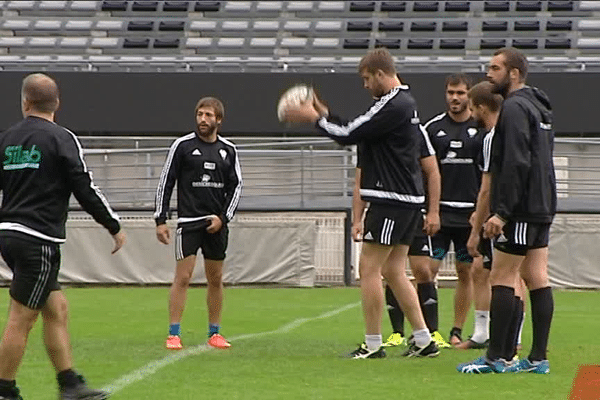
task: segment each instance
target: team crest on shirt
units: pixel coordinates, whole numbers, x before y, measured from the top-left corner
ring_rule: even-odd
[[[223,160],[225,160],[227,156],[227,154],[226,150],[222,149],[221,150],[220,148],[219,153]]]
[[[476,128],[472,128],[472,127],[467,129],[467,132],[471,138],[472,137],[474,136],[478,133],[478,129]]]
[[[447,133],[445,131],[441,130],[437,132],[436,136],[438,137],[442,137],[447,136]]]

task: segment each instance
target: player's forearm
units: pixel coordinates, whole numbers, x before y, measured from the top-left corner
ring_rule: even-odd
[[[360,188],[361,172],[360,168],[356,168],[355,181],[353,190],[352,211],[352,223],[356,223],[362,221],[363,214],[366,207],[366,202],[361,199],[360,192]]]
[[[478,194],[476,205],[474,221],[474,227],[478,230],[482,226],[490,212],[490,179],[489,174],[484,174],[482,177],[482,181],[480,190]]]

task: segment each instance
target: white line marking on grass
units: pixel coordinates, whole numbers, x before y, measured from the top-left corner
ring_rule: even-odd
[[[101,389],[111,393],[118,392],[134,383],[145,379],[164,367],[170,365],[187,357],[200,354],[213,349],[205,344],[202,344],[173,353],[161,359],[153,361],[134,371],[119,378],[110,384]],[[360,305],[360,302],[356,302],[311,318],[301,318],[293,321],[274,330],[249,334],[245,334],[230,338],[231,342],[261,337],[269,335],[287,333],[308,322],[329,318]]]

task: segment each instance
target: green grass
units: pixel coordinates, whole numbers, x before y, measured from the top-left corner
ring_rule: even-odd
[[[382,360],[350,360],[342,357],[363,340],[363,326],[360,306],[355,306],[334,316],[307,321],[288,331],[232,340],[233,347],[227,351],[210,350],[181,359],[138,382],[134,382],[112,395],[113,399],[365,399],[373,398],[432,399],[507,399],[513,394],[525,399],[566,399],[579,364],[597,363],[600,345],[596,335],[600,330],[600,292],[555,292],[555,311],[549,351],[551,374],[543,377],[535,374],[467,376],[456,373],[455,364],[477,357],[481,352],[446,350],[436,359],[403,359],[400,348],[389,349],[387,358]],[[107,386],[122,376],[172,354],[162,348],[167,330],[167,288],[66,288],[71,310],[70,328],[76,366],[95,387]],[[250,288],[227,288],[222,333],[229,338],[272,331],[301,318],[310,319],[359,301],[359,290],[354,288],[282,289]],[[17,377],[25,399],[56,399],[55,379],[41,342],[41,329],[38,323],[30,337],[29,346]],[[191,348],[206,341],[205,289],[191,288],[182,326],[184,344]],[[440,321],[442,333],[445,337],[450,329],[453,291],[443,288],[440,292]],[[524,349],[529,349],[531,336],[529,312],[523,336]],[[0,288],[0,310],[7,308],[8,291]],[[386,314],[384,318],[384,335],[391,333]],[[466,334],[471,334],[472,318],[465,325]],[[6,312],[1,312],[0,325],[4,325]]]

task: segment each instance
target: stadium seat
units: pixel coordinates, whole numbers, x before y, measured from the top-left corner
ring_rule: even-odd
[[[224,10],[227,12],[248,12],[251,10],[252,6],[252,2],[250,1],[227,1],[225,5]]]
[[[41,10],[54,11],[62,11],[66,10],[67,6],[67,1],[41,1],[39,4],[38,8]]]
[[[574,7],[573,1],[548,1],[547,10],[550,11],[573,11]]]
[[[89,20],[68,20],[65,24],[65,30],[70,31],[90,31],[93,23],[93,21]]]
[[[347,30],[350,31],[371,31],[373,26],[373,25],[372,21],[348,21],[347,24]]]
[[[222,22],[222,28],[223,30],[232,31],[247,31],[249,27],[249,21],[247,20],[228,20]]]
[[[379,24],[379,31],[403,31],[404,29],[404,23],[403,21],[395,20],[389,20],[387,21],[380,21]]]
[[[223,38],[219,38],[217,42],[217,46],[223,48],[239,48],[243,46],[245,41],[245,38],[239,37],[241,38],[221,37]]]
[[[442,31],[467,31],[468,29],[468,21],[443,21],[442,27]]]
[[[97,1],[72,1],[70,4],[70,9],[73,11],[94,11],[98,9],[99,2]]]
[[[282,47],[291,48],[302,48],[306,47],[307,43],[307,38],[299,37],[286,37],[281,40],[281,45]]]
[[[10,10],[14,10],[21,11],[30,10],[34,9],[35,1],[10,1],[7,5],[7,9]]]
[[[351,1],[350,4],[350,11],[363,12],[370,12],[375,11],[375,1]]]
[[[439,6],[439,2],[437,1],[415,1],[413,5],[413,11],[418,12],[433,12],[438,11]]]
[[[62,48],[84,48],[88,47],[88,43],[90,39],[87,37],[63,37],[58,45]]]
[[[28,30],[31,24],[31,20],[5,20],[2,25],[2,29],[5,30],[19,31],[24,30]]]
[[[409,39],[407,46],[408,49],[433,49],[434,40],[432,39]]]
[[[127,26],[127,30],[130,31],[153,31],[154,21],[130,21]]]
[[[220,7],[220,2],[218,1],[196,1],[194,8],[194,11],[199,12],[215,12],[219,11]]]
[[[143,1],[133,1],[132,8],[131,6],[132,11],[157,11],[158,7],[158,1],[151,1],[145,0]]]
[[[160,21],[159,23],[158,30],[161,31],[184,31],[185,27],[185,21]]]
[[[326,21],[328,20],[320,20],[316,22],[315,26],[315,30],[318,31],[340,31],[342,27],[342,21],[336,20]]]
[[[550,39],[546,39],[545,44],[545,48],[548,49],[570,49],[571,47],[571,39],[567,38],[552,38]]]
[[[116,48],[119,44],[119,38],[113,37],[95,37],[97,38],[92,38],[92,40],[90,44],[90,47],[111,48]]]
[[[51,31],[53,31],[60,30],[62,23],[62,21],[58,20],[38,20],[34,23],[33,28],[34,30]]]
[[[284,23],[283,28],[286,31],[294,32],[295,31],[310,31],[311,24],[311,20],[296,20],[292,21],[288,21]]]
[[[539,31],[540,29],[540,22],[537,20],[530,20],[528,21],[515,21],[514,26],[514,30],[517,31]]]
[[[572,28],[572,21],[570,20],[548,20],[546,26],[546,30],[549,31],[570,31]],[[579,29],[581,29],[581,26],[579,26]],[[580,23],[582,22],[581,20]]]
[[[406,11],[406,2],[404,1],[383,1],[381,4],[381,11],[388,12],[402,12]]]
[[[482,31],[507,31],[508,29],[508,22],[506,21],[483,21],[482,24]]]
[[[32,37],[29,42],[29,47],[53,47],[55,46],[57,42],[57,38],[55,37]]]
[[[510,2],[508,1],[485,1],[484,4],[484,11],[489,12],[498,12],[509,11],[510,9]]]
[[[313,1],[289,1],[287,5],[287,10],[290,11],[310,11],[312,10],[314,6]]]
[[[15,37],[0,37],[0,47],[14,47],[16,48],[25,46],[27,38],[22,36],[19,36]]]
[[[250,40],[250,47],[274,47],[277,43],[277,38],[259,38],[255,37],[251,39]]]
[[[313,43],[314,44],[312,44],[314,48],[338,48],[340,44],[340,39],[338,38],[314,38]]]
[[[375,40],[375,47],[385,47],[389,49],[399,49],[401,46],[401,40],[399,39],[384,38],[380,38]]]
[[[578,38],[577,43],[577,48],[587,49],[588,48],[596,49],[600,49],[600,38]]]
[[[279,29],[279,25],[280,25],[279,21],[271,20],[255,20],[253,23],[253,29],[256,31],[278,31]]]
[[[579,20],[578,23],[578,30],[582,31],[593,30],[600,30],[600,20],[598,19],[589,19],[587,20]]]
[[[153,43],[153,48],[178,48],[180,43],[180,39],[178,38],[172,38],[168,39],[164,38],[156,38]]]
[[[445,11],[462,12],[466,12],[470,11],[470,2],[468,1],[446,1],[445,6]]]
[[[184,12],[188,11],[189,6],[187,1],[165,1],[163,5],[163,11],[168,12]]]
[[[190,37],[186,39],[186,41],[185,46],[189,48],[203,48],[210,47],[213,39],[210,37]]]
[[[345,7],[345,2],[343,1],[320,1],[318,5],[318,10],[320,11],[333,12],[339,12],[344,11]]]
[[[343,48],[348,49],[365,49],[369,48],[370,40],[368,39],[344,39],[343,46]]]
[[[538,47],[538,40],[536,39],[531,39],[528,38],[524,39],[513,39],[512,44],[513,47],[520,49],[537,49]]]
[[[466,40],[464,39],[440,39],[440,43],[439,45],[440,49],[465,49],[466,44]]]
[[[282,8],[282,2],[280,1],[258,1],[256,8],[257,8],[257,11],[261,12],[280,11]]]
[[[483,49],[496,49],[501,48],[506,46],[506,40],[504,39],[481,39],[480,42],[480,48]]]
[[[540,1],[517,1],[516,4],[516,11],[541,11],[542,7],[542,2]]]
[[[108,1],[104,0],[102,4],[101,10],[104,11],[126,11],[127,9],[127,1]]]
[[[211,20],[195,20],[190,22],[189,29],[191,31],[212,31],[216,29],[217,25],[217,21]]]
[[[125,25],[125,22],[120,20],[98,20],[94,28],[96,30],[104,30],[108,31],[123,30]]]
[[[437,25],[435,21],[412,21],[410,30],[413,31],[435,31]]]
[[[150,43],[150,39],[148,38],[125,38],[122,47],[125,48],[148,48]]]

